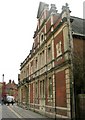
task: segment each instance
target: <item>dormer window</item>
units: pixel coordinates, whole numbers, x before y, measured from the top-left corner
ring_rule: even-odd
[[[44,40],[44,33],[41,33],[40,38],[40,44],[42,44]]]

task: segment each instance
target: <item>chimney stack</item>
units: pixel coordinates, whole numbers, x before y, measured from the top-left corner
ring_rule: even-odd
[[[55,4],[51,4],[50,13],[52,14],[56,14],[57,13],[56,6]]]
[[[9,83],[11,83],[11,80],[9,80]]]
[[[68,4],[67,2],[64,7],[63,5],[62,7],[62,11],[65,10],[69,9]]]
[[[62,6],[62,19],[65,17],[70,16],[70,12],[71,12],[69,9],[68,3],[66,3],[65,6]]]
[[[13,79],[12,83],[15,83]]]

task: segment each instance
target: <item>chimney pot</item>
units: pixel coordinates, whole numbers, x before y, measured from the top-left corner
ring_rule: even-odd
[[[51,4],[50,13],[56,14],[57,13],[56,6],[55,4]]]
[[[11,80],[9,80],[9,83],[11,83]]]

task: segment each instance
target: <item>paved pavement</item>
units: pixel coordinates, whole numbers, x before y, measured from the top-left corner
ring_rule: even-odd
[[[11,110],[9,106],[3,105],[2,108],[2,118],[18,118],[18,116]]]
[[[2,105],[0,103],[0,120],[2,119]]]
[[[17,106],[18,105],[12,105],[14,106],[11,105],[9,106],[8,107],[8,108],[13,110],[14,111],[19,115],[22,117],[20,118],[47,118],[47,117],[35,112],[31,111],[32,110],[27,110]]]

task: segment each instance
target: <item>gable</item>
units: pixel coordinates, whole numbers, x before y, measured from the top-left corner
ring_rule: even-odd
[[[39,18],[45,7],[45,6],[49,6],[49,5],[43,2],[40,2],[37,15],[37,18]]]

